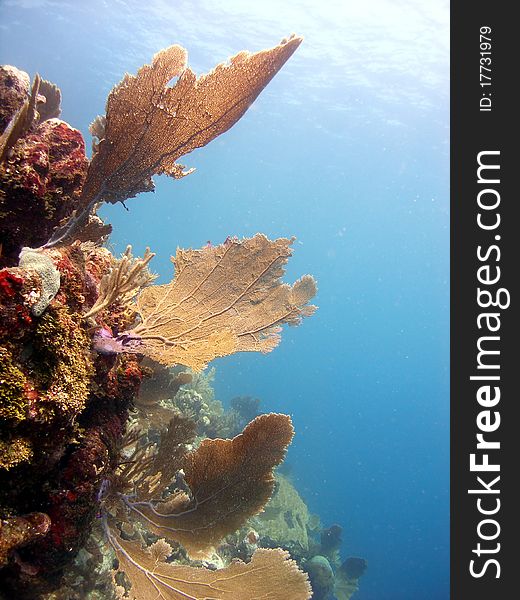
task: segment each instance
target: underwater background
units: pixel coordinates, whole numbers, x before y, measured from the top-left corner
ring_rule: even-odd
[[[375,0],[319,2],[179,1],[118,1],[0,0],[0,60],[57,83],[63,92],[63,119],[80,129],[89,143],[88,124],[104,110],[105,97],[125,71],[134,72],[160,49],[176,42],[188,49],[190,66],[200,74],[243,48],[253,51],[272,46],[292,31],[305,37],[304,43],[236,126],[205,148],[184,158],[183,163],[198,170],[180,182],[156,177],[156,193],[127,201],[128,212],[120,205],[103,208],[101,215],[115,226],[110,242],[118,253],[130,242],[139,256],[148,244],[158,254],[151,265],[164,283],[172,277],[169,257],[177,248],[223,243],[227,236],[250,236],[260,231],[271,237],[297,236],[285,281],[293,281],[304,271],[317,277],[319,311],[301,327],[285,331],[281,345],[271,355],[241,354],[214,361],[216,397],[225,403],[235,396],[260,397],[262,410],[290,413],[297,431],[287,459],[296,487],[325,526],[338,522],[343,528],[343,556],[363,556],[369,563],[356,597],[360,600],[441,600],[449,597],[449,208],[449,4],[445,2]]]

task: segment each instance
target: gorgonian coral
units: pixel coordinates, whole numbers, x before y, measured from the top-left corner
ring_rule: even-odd
[[[252,238],[241,240],[230,239],[218,246],[209,246],[199,250],[179,250],[172,260],[175,266],[175,276],[171,284],[146,287],[137,298],[136,306],[141,322],[128,333],[140,341],[138,351],[165,365],[181,364],[199,371],[212,359],[241,351],[269,352],[279,344],[281,324],[299,325],[303,317],[311,315],[315,309],[309,302],[316,292],[316,282],[307,274],[291,286],[281,282],[285,264],[291,254],[289,239],[270,240],[259,233]]]
[[[143,520],[147,527],[156,534],[181,543],[192,556],[204,555],[228,534],[240,528],[248,518],[261,511],[272,494],[274,483],[273,469],[283,461],[287,447],[294,435],[290,418],[285,415],[270,414],[259,416],[246,427],[242,433],[231,440],[204,440],[195,451],[183,453],[182,448],[194,437],[194,430],[190,423],[178,418],[173,419],[159,446],[161,450],[153,459],[143,463],[143,470],[138,474],[132,468],[130,479],[127,472],[119,481],[127,481],[133,488],[129,494],[117,494],[133,516]],[[181,471],[187,488],[177,493],[166,493],[167,486],[171,484],[174,474]]]
[[[213,570],[173,564],[166,562],[171,553],[171,547],[161,539],[145,550],[134,542],[124,540],[108,531],[108,536],[119,561],[118,569],[124,572],[132,582],[132,589],[127,592],[120,586],[119,591],[119,598],[126,600],[141,600],[156,598],[167,600],[209,600],[250,600],[254,598],[268,598],[272,600],[308,600],[312,594],[309,582],[299,569],[295,561],[290,559],[289,553],[282,550],[257,549],[248,564],[237,560],[221,570]]]
[[[78,228],[84,224],[93,207],[100,202],[118,202],[153,189],[152,176],[160,173],[179,179],[192,172],[176,162],[182,156],[197,148],[204,146],[234,125],[301,43],[301,38],[292,36],[273,48],[252,54],[243,51],[230,59],[227,64],[221,63],[209,73],[198,78],[187,65],[187,51],[179,46],[172,46],[157,53],[150,64],[142,67],[135,76],[128,75],[109,93],[105,116],[96,120],[90,129],[99,140],[94,147],[94,153],[83,188],[77,215],[65,226],[57,230],[48,244],[52,245],[74,237]],[[173,86],[168,85],[173,78],[178,78]]]
[[[189,591],[192,598],[206,598],[205,593],[212,593],[211,598],[250,599],[253,592],[268,594],[270,598],[304,600],[310,597],[310,588],[306,578],[283,551],[258,550],[248,565],[236,563],[216,572],[166,564],[165,560],[173,549],[163,541],[144,549],[140,543],[124,541],[109,511],[118,515],[119,522],[133,518],[142,522],[148,530],[173,542],[180,542],[192,557],[203,557],[211,553],[223,538],[243,526],[248,518],[261,511],[272,494],[274,483],[273,469],[281,463],[293,435],[291,420],[287,415],[269,414],[259,416],[247,426],[241,434],[230,440],[204,440],[195,451],[186,451],[194,436],[194,423],[179,417],[173,417],[158,446],[136,447],[107,492],[103,503],[107,512],[105,519],[107,536],[120,561],[119,568],[127,574],[132,586],[127,598],[145,599],[152,590],[159,590],[163,598],[180,599]],[[270,570],[269,582],[256,571],[264,567]],[[160,557],[157,553],[159,548],[165,552]]]
[[[123,304],[130,302],[140,290],[151,283],[157,277],[148,271],[147,266],[150,261],[155,255],[147,248],[143,259],[133,257],[131,252],[132,248],[129,244],[126,249],[123,255],[114,265],[108,273],[104,275],[100,282],[98,296],[97,300],[87,313],[82,316],[86,319],[94,316],[99,312],[106,309],[112,304],[116,302]]]

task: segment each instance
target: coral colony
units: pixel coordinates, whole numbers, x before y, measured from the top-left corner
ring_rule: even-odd
[[[177,179],[191,173],[176,161],[182,156],[205,145],[235,124],[302,41],[293,35],[274,48],[252,54],[243,51],[199,78],[187,66],[187,51],[176,45],[161,51],[134,76],[127,74],[108,96],[105,115],[92,122],[93,156],[89,162],[81,133],[59,119],[61,94],[55,85],[10,66],[0,67],[0,558],[0,594],[6,598],[79,599],[270,599],[350,598],[365,567],[363,559],[340,560],[341,528],[322,529],[287,477],[278,471],[294,433],[289,416],[259,413],[258,399],[236,397],[227,411],[213,395],[213,370],[202,371],[212,359],[243,351],[271,352],[279,342],[282,324],[297,325],[314,311],[315,280],[307,274],[290,286],[280,281],[291,252],[291,239],[270,240],[260,233],[248,239],[229,237],[221,245],[176,251],[172,282],[156,286],[148,265],[155,255],[148,249],[142,258],[132,256],[131,246],[117,259],[104,245],[112,229],[95,214],[103,202],[116,203],[153,189],[152,175],[165,174]]]

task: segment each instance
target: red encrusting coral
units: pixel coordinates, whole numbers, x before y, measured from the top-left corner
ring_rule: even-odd
[[[0,273],[0,293],[4,294],[7,298],[13,298],[20,289],[23,283],[23,278],[14,274],[7,270],[2,270]]]
[[[64,566],[68,564],[88,538],[99,507],[100,493],[104,481],[110,478],[118,459],[119,441],[124,430],[128,414],[119,402],[104,400],[86,410],[81,419],[81,423],[84,427],[76,445],[62,457],[56,469],[46,475],[46,491],[41,490],[37,502],[41,510],[49,519],[48,533],[18,551],[16,562],[4,569],[3,581],[6,591],[16,592],[18,598],[35,598],[40,594],[52,589]],[[26,496],[25,502],[30,502]]]
[[[42,508],[49,515],[51,522],[49,534],[27,549],[22,555],[24,561],[37,567],[39,572],[53,572],[63,567],[84,543],[90,532],[93,518],[99,507],[97,497],[103,480],[109,476],[115,465],[116,455],[115,440],[108,442],[105,428],[113,428],[116,434],[122,432],[126,413],[115,416],[106,411],[104,415],[106,421],[100,425],[90,427],[84,430],[79,447],[70,454],[62,463],[58,478],[51,491],[43,501]]]
[[[24,515],[39,510],[51,519],[48,534],[28,544],[15,555],[5,554],[9,565],[2,572],[3,582],[22,596],[50,585],[53,575],[69,563],[87,538],[99,506],[98,496],[103,480],[110,478],[117,463],[119,446],[128,413],[141,383],[142,373],[136,356],[101,356],[91,350],[91,325],[80,314],[95,302],[101,273],[111,265],[111,255],[104,249],[77,243],[47,252],[60,273],[60,290],[40,318],[30,313],[31,305],[41,292],[41,282],[36,272],[15,267],[0,270],[0,444],[4,462],[0,467],[0,509],[8,514],[14,510]],[[133,313],[117,305],[115,312],[100,315],[113,326],[127,327]]]
[[[23,246],[35,248],[42,246],[48,239],[56,226],[64,219],[70,216],[76,207],[88,166],[88,160],[85,154],[85,144],[81,133],[66,123],[57,119],[51,119],[40,124],[34,132],[19,140],[14,147],[10,157],[0,164],[0,239],[4,240],[0,260],[0,266],[9,266],[17,264],[20,251]]]
[[[23,338],[30,329],[33,322],[32,316],[30,311],[32,298],[38,296],[41,290],[41,282],[35,274],[23,272],[21,268],[0,269],[0,341],[3,336],[9,336],[10,340]]]

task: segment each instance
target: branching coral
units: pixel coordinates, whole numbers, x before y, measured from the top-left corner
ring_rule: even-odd
[[[316,292],[316,283],[310,275],[304,276],[292,286],[281,282],[285,264],[291,254],[291,240],[282,238],[272,241],[260,234],[242,241],[231,239],[220,245],[199,250],[179,250],[172,260],[175,266],[175,277],[170,284],[145,288],[137,299],[137,310],[143,320],[129,333],[140,338],[140,352],[163,364],[181,364],[200,371],[211,359],[241,351],[270,352],[280,341],[280,329],[282,324],[298,325],[304,316],[310,316],[316,308],[308,303]]]
[[[141,289],[153,282],[156,276],[150,273],[147,267],[149,262],[156,255],[147,248],[143,258],[134,258],[132,255],[132,247],[128,245],[122,257],[114,265],[110,271],[102,278],[99,287],[99,296],[95,303],[87,313],[83,315],[84,320],[94,316],[116,302],[124,305],[129,303]]]

